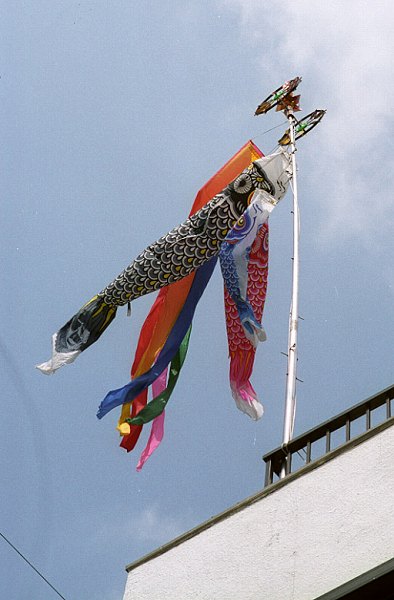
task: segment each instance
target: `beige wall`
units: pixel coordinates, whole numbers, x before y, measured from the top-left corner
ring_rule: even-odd
[[[394,556],[394,488],[392,471],[394,455],[394,427],[391,427],[314,470],[294,479],[276,491],[161,555],[133,569],[128,575],[124,600],[185,600],[189,599],[210,600],[311,600],[357,576]]]

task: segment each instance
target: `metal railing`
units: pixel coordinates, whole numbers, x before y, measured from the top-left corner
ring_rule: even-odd
[[[394,418],[394,385],[373,396],[292,440],[288,443],[263,456],[266,465],[265,480],[265,486],[270,485],[280,477],[281,470],[285,467],[286,476],[310,463],[316,461],[334,450],[345,446],[361,435],[390,419]]]

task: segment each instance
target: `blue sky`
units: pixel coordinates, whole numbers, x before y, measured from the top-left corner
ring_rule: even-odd
[[[102,288],[148,244],[183,220],[199,188],[249,137],[266,153],[274,148],[282,128],[263,135],[264,131],[281,123],[282,115],[252,116],[258,103],[285,80],[301,74],[301,104],[305,114],[318,107],[329,110],[320,127],[299,143],[299,185],[301,212],[301,266],[299,372],[297,434],[391,384],[394,294],[392,172],[392,2],[347,1],[262,3],[255,0],[134,2],[21,0],[1,7],[2,48],[0,70],[2,161],[2,326],[0,337],[3,417],[1,421],[2,530],[52,582],[67,599],[114,600],[122,597],[125,580],[124,565],[262,488],[264,472],[261,456],[281,443],[286,363],[285,358],[291,274],[291,194],[274,211],[270,224],[270,275],[264,323],[269,339],[258,349],[253,382],[265,406],[265,417],[256,424],[236,409],[229,390],[227,353],[220,272],[216,272],[197,310],[188,358],[167,411],[165,441],[139,475],[134,469],[146,437],[129,456],[118,448],[115,411],[99,422],[94,415],[105,392],[126,383],[138,333],[153,296],[135,301],[131,319],[121,310],[108,332],[73,365],[46,379],[33,366],[49,357],[51,335],[93,294]],[[57,597],[4,543],[0,543],[0,596],[12,600]]]

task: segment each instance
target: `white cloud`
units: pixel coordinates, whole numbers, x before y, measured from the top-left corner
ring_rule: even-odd
[[[190,519],[188,515],[178,516],[163,515],[157,504],[151,504],[121,519],[111,519],[103,523],[97,530],[93,542],[95,544],[105,545],[107,541],[117,537],[120,541],[129,543],[131,539],[135,543],[156,547],[170,541],[190,528]]]
[[[185,522],[182,518],[162,515],[157,506],[152,505],[142,509],[140,513],[130,518],[125,525],[128,535],[131,535],[142,541],[158,544],[162,544],[172,540],[186,530]]]
[[[331,239],[333,234],[343,236],[365,233],[390,232],[394,223],[392,195],[392,160],[390,152],[393,119],[391,107],[394,93],[394,80],[392,76],[392,57],[394,53],[392,30],[392,0],[371,2],[360,0],[334,0],[327,2],[312,0],[283,0],[279,3],[256,0],[224,0],[222,4],[237,11],[240,17],[241,34],[244,42],[252,44],[255,49],[263,78],[267,83],[267,94],[284,80],[297,75],[303,75],[301,87],[301,104],[306,112],[318,108],[327,108],[328,112],[319,130],[320,160],[313,163],[313,188],[322,205],[321,237]],[[309,146],[302,144],[307,156]]]

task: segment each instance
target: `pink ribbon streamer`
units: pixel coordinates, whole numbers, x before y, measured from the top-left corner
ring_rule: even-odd
[[[138,463],[136,469],[139,473],[141,470],[145,463],[161,443],[164,435],[164,430],[165,410],[160,415],[155,418],[152,423],[150,435],[146,447],[142,452]],[[168,368],[166,368],[158,378],[153,382],[152,387],[153,398],[155,398],[165,390],[167,383],[167,376]]]

